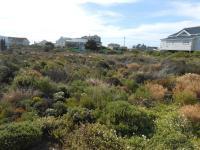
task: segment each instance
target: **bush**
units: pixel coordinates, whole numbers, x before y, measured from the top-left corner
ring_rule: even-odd
[[[137,83],[133,80],[125,80],[123,84],[127,87],[130,93],[136,92],[137,88],[139,87]]]
[[[50,140],[53,141],[58,142],[62,144],[64,141],[64,137],[68,135],[67,134],[71,131],[72,125],[69,121],[68,121],[66,116],[61,116],[63,117],[56,117],[58,118],[52,117],[41,118],[39,121],[42,125],[42,128],[43,134],[45,138]]]
[[[34,70],[23,70],[22,73],[15,77],[13,84],[14,87],[16,88],[23,89],[27,89],[40,90],[46,96],[52,96],[52,95],[57,89],[57,87],[47,78],[42,77],[42,75],[38,72]]]
[[[33,122],[22,122],[20,123],[11,123],[7,125],[0,126],[0,145],[1,145],[0,149],[5,150],[5,149],[14,150],[19,150],[28,149],[32,146],[38,142],[40,142],[42,135],[41,125]]]
[[[131,105],[128,103],[123,101],[120,101],[116,102],[112,102],[107,105],[105,109],[102,117],[101,120],[109,126],[116,130],[118,134],[124,136],[128,136],[139,135],[139,136],[143,135],[150,136],[153,134],[154,130],[154,122],[155,116],[154,116],[146,111]]]
[[[136,90],[135,97],[136,100],[143,100],[147,99],[149,100],[160,101],[164,99],[165,93],[167,92],[167,88],[166,90],[162,85],[150,83],[149,83],[145,84],[146,85],[140,87]]]
[[[97,120],[96,119],[94,115],[92,110],[89,110],[85,108],[72,108],[74,109],[69,109],[68,115],[70,119],[70,121],[71,119],[73,123],[78,125],[83,124],[89,123],[93,123]]]
[[[180,149],[180,150],[183,149],[192,150],[194,149],[194,145],[188,140],[188,137],[183,134],[179,132],[171,131],[169,131],[161,134],[157,134],[149,141],[147,145],[149,145],[145,148],[150,149],[158,149],[162,150],[167,149],[171,150]]]
[[[194,105],[190,105],[184,106],[180,109],[180,114],[185,118],[191,122],[192,130],[193,130],[193,134],[198,136],[199,138],[200,136],[200,105],[198,104]]]
[[[166,92],[167,92],[167,88],[166,90],[162,85],[157,84],[147,83],[145,86],[146,89],[148,89],[151,95],[151,98],[154,100],[160,101],[158,100],[163,100],[164,97]]]
[[[54,63],[50,62],[52,63],[47,63],[41,71],[44,75],[49,77],[52,80],[56,82],[66,81],[70,78],[69,77],[67,70],[64,65]]]
[[[101,109],[105,107],[108,102],[120,100],[125,100],[125,102],[128,98],[127,93],[122,90],[116,88],[116,87],[109,86],[102,84],[104,85],[98,86],[88,87],[86,90],[86,92],[87,96],[91,98],[92,99],[94,103],[96,108],[101,108]]]
[[[189,93],[193,92],[196,96],[197,98],[200,92],[200,75],[194,74],[186,74],[182,76],[177,78],[176,88],[175,86],[174,91],[175,94],[181,92],[191,92]]]
[[[62,92],[55,93],[53,96],[53,98],[55,102],[58,101],[64,101],[65,97],[65,93],[61,91]]]
[[[176,100],[174,101],[182,105],[194,104],[198,102],[197,99],[196,95],[192,92],[188,91],[181,91],[183,92],[178,92],[173,95],[173,99]]]
[[[53,108],[56,112],[56,116],[61,116],[66,113],[67,113],[67,107],[63,102],[59,101],[57,101],[57,102],[53,104]]]
[[[135,99],[138,100],[150,99],[151,98],[151,94],[149,90],[150,89],[148,89],[144,86],[140,86],[136,91],[134,95]]]
[[[187,121],[186,120],[181,118],[174,108],[169,110],[164,110],[164,112],[159,114],[159,118],[156,121],[156,132],[152,138],[149,141],[146,148],[149,149],[183,149],[192,150],[194,149],[194,145],[191,142],[189,138],[191,135],[191,131],[190,126],[189,126]]]
[[[126,148],[122,139],[118,137],[117,136],[114,130],[111,130],[106,127],[106,126],[98,124],[87,124],[89,125],[84,125],[82,126],[77,130],[69,136],[67,137],[66,138],[64,146],[64,149],[88,149],[99,150],[97,149],[105,150],[109,149],[110,150],[114,150],[119,149],[117,150],[122,150],[126,149]]]
[[[25,70],[20,73],[22,74],[17,75],[14,80],[14,84],[13,82],[14,87],[21,89],[21,88],[24,89],[35,89],[37,88],[38,80],[40,80],[42,77],[42,75],[38,72],[34,70]]]
[[[185,117],[188,119],[193,122],[200,122],[200,105],[198,104],[194,105],[188,105],[184,106],[180,109],[180,113]]]

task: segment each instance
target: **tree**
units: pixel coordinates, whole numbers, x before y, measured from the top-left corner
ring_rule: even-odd
[[[45,42],[44,50],[47,52],[54,49],[55,47],[53,43],[49,42],[47,42],[46,44]]]
[[[91,40],[87,40],[89,41],[85,44],[85,48],[92,51],[99,51],[99,48],[96,42],[97,41]]]
[[[4,39],[1,39],[0,42],[0,50],[6,50],[6,44]]]

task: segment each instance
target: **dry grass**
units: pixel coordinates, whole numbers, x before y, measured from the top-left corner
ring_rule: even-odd
[[[5,94],[4,94],[2,99],[3,101],[7,101],[11,103],[15,103],[20,100],[28,98],[31,98],[39,95],[41,94],[37,91],[31,90],[32,89],[26,90],[21,90],[17,89],[19,90],[13,90]]]
[[[101,80],[92,78],[88,79],[85,81],[89,84],[93,86],[97,86],[106,85],[104,84],[108,85],[106,83]]]
[[[185,91],[189,91],[194,93],[196,94],[200,93],[200,75],[194,74],[189,74],[191,73],[187,74],[183,76],[177,78],[177,81],[176,86],[174,90],[174,93]]]
[[[141,69],[140,70],[144,72],[152,72],[159,71],[161,68],[161,64],[157,63],[159,64],[157,64],[143,65]]]
[[[152,98],[152,99],[157,100],[162,100],[164,98],[165,94],[167,91],[167,89],[162,86],[162,85],[150,83],[147,83],[145,86],[145,88],[147,88],[151,94]]]
[[[193,122],[199,122],[200,120],[200,104],[195,104],[197,105],[191,105],[183,106],[180,110],[181,115],[182,115],[188,119]]]
[[[136,63],[130,63],[132,64],[128,64],[126,65],[129,70],[132,71],[138,71],[141,67],[142,66]]]

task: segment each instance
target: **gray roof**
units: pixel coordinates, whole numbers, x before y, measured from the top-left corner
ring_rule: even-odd
[[[188,28],[183,29],[186,30],[188,33],[193,34],[200,34],[200,26],[196,27]]]
[[[191,39],[196,37],[197,35],[200,36],[200,26],[197,27],[185,28],[178,32],[169,36],[168,38],[162,39],[163,40],[169,40],[184,39]],[[184,30],[188,32],[190,35],[191,36],[176,36],[183,31],[184,31]]]

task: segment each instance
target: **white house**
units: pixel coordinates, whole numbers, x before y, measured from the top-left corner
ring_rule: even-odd
[[[15,37],[7,37],[8,39],[8,44],[9,48],[11,46],[28,46],[30,43],[28,39],[27,38]]]
[[[88,40],[83,38],[70,38],[62,37],[56,41],[56,46],[61,47],[73,48],[81,50],[85,50],[85,44],[86,44]]]
[[[108,48],[113,49],[111,50],[116,50],[120,49],[121,46],[118,44],[114,43],[110,43],[109,45],[108,43]]]
[[[74,39],[69,39],[65,41],[65,43],[66,41],[65,46],[69,48],[73,48],[81,50],[85,50],[85,44],[89,41],[87,39],[79,38],[72,38]]]
[[[9,48],[13,46],[28,46],[30,42],[28,42],[30,41],[26,38],[12,37],[0,36],[0,41],[4,40],[4,44],[6,45],[3,45],[7,48]]]
[[[196,27],[186,28],[174,34],[173,34],[166,38],[161,40],[160,50],[165,50],[182,51],[200,51],[200,26],[198,27]]]
[[[65,47],[66,45],[66,40],[71,40],[71,38],[64,37],[60,37],[56,42],[56,46],[61,47]]]
[[[85,50],[85,44],[90,40],[94,40],[97,44],[97,46],[101,47],[102,43],[101,42],[101,37],[100,37],[96,35],[92,36],[85,36],[81,38],[75,38],[61,37],[57,40],[55,45],[58,47],[62,47],[73,48],[81,50]]]

